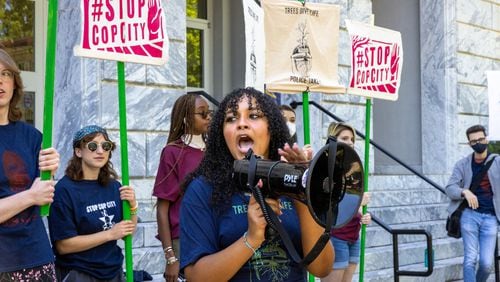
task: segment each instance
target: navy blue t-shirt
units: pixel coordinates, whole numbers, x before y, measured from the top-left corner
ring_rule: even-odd
[[[191,182],[183,198],[181,206],[180,221],[181,232],[180,236],[181,252],[181,268],[193,264],[200,258],[217,252],[229,246],[239,239],[248,228],[247,207],[250,196],[241,194],[232,196],[231,207],[219,215],[210,204],[213,187],[198,177]],[[292,260],[279,236],[277,236],[273,241],[265,241],[259,250],[260,257],[255,255],[232,277],[230,281],[306,281],[306,270]],[[283,207],[283,214],[279,217],[299,254],[302,254],[299,220],[294,207],[290,199],[284,197],[280,199]]]
[[[122,220],[122,208],[119,190],[121,184],[113,179],[105,188],[95,180],[72,181],[68,176],[64,176],[57,184],[54,201],[51,207],[49,222],[49,229],[52,242],[82,235],[87,235],[111,229],[114,225]],[[123,260],[122,252],[115,239],[85,251],[63,255],[58,254],[54,246],[54,252],[56,256],[56,265],[70,270],[73,269],[84,272],[98,279],[111,279],[120,273]]]
[[[7,272],[39,266],[52,262],[54,258],[46,232],[37,206],[32,206],[19,213],[10,219],[0,224],[0,272]],[[5,198],[26,190],[30,188],[35,178],[39,176],[38,163],[38,157],[41,146],[41,133],[31,126],[23,122],[10,122],[9,124],[0,126],[0,198]]]
[[[488,214],[495,215],[495,211],[493,203],[493,194],[491,185],[489,181],[488,173],[486,173],[483,178],[480,182],[474,193],[477,197],[479,206],[476,210],[478,212]],[[481,169],[485,164],[485,161],[489,158],[486,158],[482,163],[476,163],[473,157],[472,162],[472,167],[473,177],[478,174]]]

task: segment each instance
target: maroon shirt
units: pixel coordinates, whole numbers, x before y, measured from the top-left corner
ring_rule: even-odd
[[[179,238],[179,215],[181,203],[180,189],[180,185],[184,179],[188,174],[196,169],[201,161],[204,152],[202,150],[193,148],[185,145],[180,139],[173,143],[167,145],[162,151],[159,165],[154,186],[153,195],[161,199],[170,201],[169,216],[171,234],[171,238],[174,239]]]
[[[332,229],[330,233],[330,235],[336,238],[353,243],[354,242],[358,240],[359,236],[359,232],[361,228],[361,224],[360,221],[362,216],[360,213],[356,213],[353,217],[347,224],[342,227],[338,229]]]

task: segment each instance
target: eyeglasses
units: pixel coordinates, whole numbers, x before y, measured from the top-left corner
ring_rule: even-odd
[[[479,143],[485,143],[486,139],[485,137],[482,137],[477,139],[471,140],[469,140],[469,144],[473,146],[474,145],[478,144]]]
[[[100,143],[100,144],[94,141],[87,143],[86,148],[92,152],[95,152],[98,148],[99,144],[103,150],[107,152],[113,149],[113,143],[109,141],[105,141]]]
[[[14,77],[14,75],[12,71],[8,70],[2,70],[0,73],[0,80],[4,81],[4,82],[8,81],[12,81]]]
[[[212,117],[213,111],[211,110],[207,110],[209,111],[197,112],[193,113],[199,115],[204,119],[207,119],[208,117]]]

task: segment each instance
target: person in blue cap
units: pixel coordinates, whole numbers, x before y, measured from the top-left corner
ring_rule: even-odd
[[[56,258],[55,262],[58,281],[124,281],[122,266],[123,262],[123,256],[120,248],[117,244],[117,240],[133,233],[136,227],[138,205],[133,188],[129,186],[122,186],[117,180],[117,175],[110,160],[112,152],[116,146],[110,139],[105,129],[96,125],[89,125],[76,132],[73,139],[73,155],[65,171],[65,175],[57,184],[54,198],[49,219],[49,231]],[[129,202],[131,209],[131,220],[122,220],[122,200]]]

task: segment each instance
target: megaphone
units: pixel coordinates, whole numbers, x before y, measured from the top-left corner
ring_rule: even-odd
[[[326,145],[319,150],[309,164],[294,164],[281,161],[271,161],[258,158],[256,164],[254,177],[256,181],[261,178],[263,185],[260,189],[264,197],[277,198],[281,196],[287,196],[305,203],[316,222],[326,228],[329,211],[333,213],[334,219],[331,228],[339,228],[348,223],[358,211],[363,195],[363,170],[360,158],[354,150],[345,143],[339,142],[334,138],[329,138]],[[248,183],[250,163],[249,157],[234,161],[233,171],[233,179],[243,190],[256,183]],[[330,142],[336,142],[336,150],[331,150]]]

